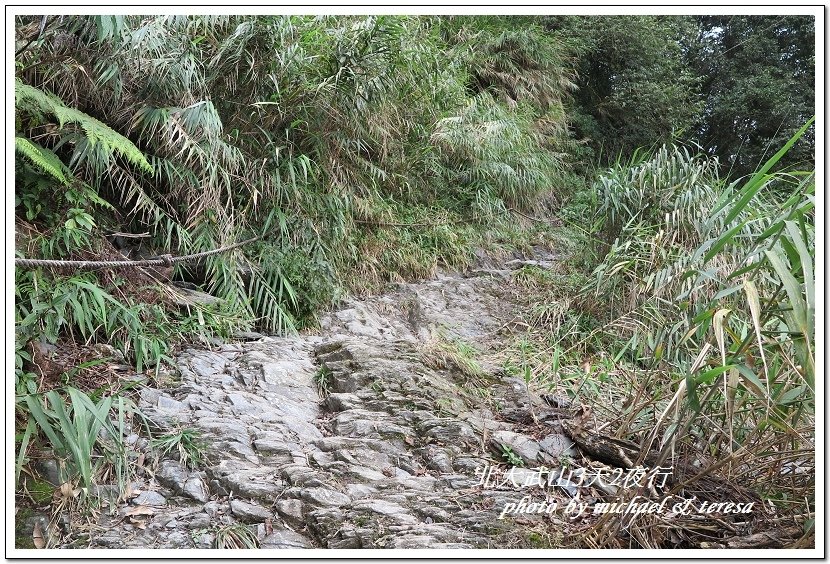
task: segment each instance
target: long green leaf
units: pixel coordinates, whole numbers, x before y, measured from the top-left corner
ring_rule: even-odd
[[[702,373],[695,378],[695,384],[698,385],[711,383],[718,376],[730,369],[735,368],[735,365],[729,364],[727,365],[719,366],[706,371]]]
[[[743,377],[744,381],[744,386],[749,390],[754,392],[759,398],[769,400],[768,393],[765,389],[764,385],[753,371],[745,365],[736,365],[737,369]]]
[[[15,488],[18,484],[22,467],[26,459],[25,458],[29,443],[37,428],[36,422],[34,418],[30,417],[27,422],[26,427],[22,436],[15,467]]]
[[[782,148],[762,166],[760,170],[755,173],[739,192],[737,201],[733,206],[724,220],[724,225],[730,224],[732,220],[740,214],[752,198],[761,190],[768,180],[767,174],[771,169],[790,149],[815,121],[815,115],[792,136]],[[713,211],[713,216],[719,212],[729,203],[727,201]]]
[[[808,315],[812,317],[814,310],[814,297],[815,293],[813,267],[813,258],[802,236],[802,233],[794,221],[785,221],[786,229],[790,239],[797,250],[800,259],[805,287],[805,298]]]
[[[46,394],[54,411],[56,422],[71,460],[75,468],[81,476],[85,489],[91,485],[91,449],[87,449],[84,431],[86,412],[82,410],[75,410],[73,405],[68,410],[62,399],[54,389]]]
[[[765,253],[778,276],[788,296],[795,320],[798,324],[798,328],[807,339],[811,338],[807,317],[806,307],[802,291],[799,284],[786,265],[781,257],[774,249]],[[789,328],[793,330],[797,328]]]
[[[63,442],[58,436],[50,420],[51,418],[43,407],[42,402],[42,396],[36,395],[28,395],[25,399],[29,413],[36,421],[39,429],[46,435],[56,453],[61,455],[66,453],[66,448]]]
[[[728,243],[732,240],[736,233],[743,229],[747,222],[741,222],[736,225],[720,236],[714,244],[705,255],[703,259],[704,264],[712,258]]]

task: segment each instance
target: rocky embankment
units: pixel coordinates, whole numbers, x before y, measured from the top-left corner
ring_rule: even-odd
[[[196,429],[203,440],[203,462],[195,469],[184,467],[176,455],[143,469],[132,486],[131,500],[110,511],[103,510],[88,545],[94,548],[213,548],[222,529],[237,523],[249,525],[261,548],[495,548],[529,545],[525,534],[529,526],[560,518],[555,514],[502,516],[505,507],[532,493],[535,501],[545,500],[545,491],[515,486],[536,475],[532,468],[556,468],[573,451],[557,423],[558,414],[519,378],[511,377],[487,358],[508,336],[517,305],[510,284],[512,271],[529,262],[545,268],[553,258],[545,254],[535,261],[516,260],[464,274],[445,274],[427,282],[398,284],[387,293],[365,300],[354,300],[322,320],[320,335],[260,339],[219,346],[212,350],[186,350],[176,359],[180,378],[172,390],[143,389],[139,406],[157,430]],[[465,361],[464,351],[452,353],[459,343],[481,354]],[[483,475],[498,476],[515,465],[509,479],[483,481]],[[565,491],[547,493],[566,498]]]

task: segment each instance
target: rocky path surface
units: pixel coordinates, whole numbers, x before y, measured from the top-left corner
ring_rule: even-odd
[[[321,321],[321,335],[273,338],[220,346],[213,350],[187,350],[176,359],[181,380],[170,390],[143,389],[139,406],[158,430],[196,429],[202,437],[204,460],[196,469],[185,468],[175,456],[146,471],[133,486],[132,498],[112,513],[103,510],[90,542],[92,547],[127,548],[211,548],[220,543],[216,536],[233,524],[248,524],[261,548],[483,548],[529,546],[525,533],[530,525],[558,519],[554,514],[499,518],[507,503],[518,503],[530,493],[543,500],[546,493],[516,486],[541,466],[555,467],[573,451],[556,423],[557,413],[528,388],[523,379],[506,375],[498,364],[488,363],[486,352],[497,349],[517,309],[510,282],[512,272],[529,261],[515,260],[463,274],[447,274],[426,282],[399,284],[388,293],[366,300],[353,300]],[[520,459],[509,483],[481,485],[488,467],[502,472]],[[529,262],[543,268],[551,266],[554,257],[544,254]],[[473,370],[467,359],[473,346],[481,353]]]

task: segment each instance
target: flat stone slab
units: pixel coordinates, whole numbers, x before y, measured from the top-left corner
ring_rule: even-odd
[[[273,516],[273,512],[258,504],[244,501],[238,499],[230,500],[231,513],[244,522],[255,523],[263,522]]]

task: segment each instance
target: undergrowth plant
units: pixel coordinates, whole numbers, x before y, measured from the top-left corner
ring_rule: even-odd
[[[251,526],[240,523],[220,526],[213,531],[214,536],[213,547],[219,549],[255,549],[259,547],[259,539]]]
[[[107,471],[114,475],[122,493],[128,482],[131,470],[123,441],[124,433],[129,427],[129,419],[136,409],[128,399],[118,396],[109,396],[96,401],[84,392],[72,387],[67,387],[62,395],[56,389],[43,394],[29,394],[18,397],[17,402],[27,419],[20,441],[14,477],[19,481],[21,471],[27,460],[27,454],[32,443],[41,435],[47,439],[50,447],[61,461],[64,468],[61,479],[70,484],[79,481],[85,501],[90,496],[91,488],[101,473]],[[105,469],[105,464],[112,468]]]
[[[24,345],[34,340],[55,344],[66,335],[82,343],[104,342],[112,345],[132,361],[139,372],[170,360],[173,345],[186,337],[192,339],[213,334],[228,334],[233,327],[242,325],[240,321],[204,306],[192,306],[192,310],[183,314],[164,306],[163,296],[153,293],[148,294],[157,302],[139,302],[134,298],[123,294],[124,281],[113,280],[112,294],[103,288],[99,279],[93,273],[82,273],[63,277],[50,275],[39,270],[17,271],[16,298],[16,342],[21,346],[16,350],[19,369],[25,360],[31,360]]]
[[[464,223],[486,226],[506,217],[508,207],[527,208],[536,196],[549,193],[564,165],[556,146],[567,134],[563,105],[571,86],[563,47],[528,21],[497,17],[474,22],[461,19],[396,16],[288,16],[72,17],[51,25],[36,44],[18,53],[17,99],[20,163],[59,183],[75,179],[92,188],[136,232],[149,232],[149,243],[161,253],[197,253],[256,234],[261,242],[228,255],[215,255],[198,268],[178,265],[176,275],[198,279],[233,310],[271,332],[289,332],[313,321],[315,311],[331,303],[341,288],[354,288],[351,273],[376,279],[430,275],[439,264],[463,265],[474,241]],[[70,225],[92,226],[86,216],[72,216]],[[20,18],[21,31],[38,22]],[[164,55],[172,51],[183,55],[174,62]],[[83,111],[72,107],[83,99]]]
[[[675,361],[695,356],[707,341],[721,356],[721,365],[727,365],[728,341],[733,341],[732,353],[742,358],[748,353],[751,365],[742,378],[756,381],[755,359],[765,361],[766,350],[792,346],[794,366],[801,366],[802,381],[811,391],[814,384],[813,338],[814,280],[813,176],[809,173],[770,174],[770,169],[796,140],[797,136],[748,180],[719,186],[704,162],[676,152],[672,162],[665,161],[666,148],[651,161],[632,168],[618,191],[606,177],[601,181],[608,189],[603,212],[620,232],[602,263],[594,270],[594,278],[587,290],[606,300],[611,323],[631,336],[626,346],[639,361]],[[642,195],[657,186],[674,193],[656,196],[651,204],[642,201]],[[780,298],[792,308],[792,314],[782,313],[777,304]],[[760,366],[765,381],[771,377],[763,361]],[[784,333],[769,330],[776,325],[787,328]],[[676,175],[662,178],[650,171]]]
[[[197,469],[204,458],[204,442],[200,433],[197,429],[189,428],[181,428],[157,436],[152,439],[151,445],[161,458],[171,453],[176,454],[180,463],[186,468]]]
[[[421,357],[426,365],[439,369],[455,369],[468,379],[476,381],[484,375],[484,371],[478,359],[481,354],[479,350],[459,337],[449,336],[442,332],[438,337],[424,347],[421,353]]]
[[[651,389],[663,390],[659,397],[643,396],[628,401],[651,409],[628,418],[647,416],[651,423],[639,437],[644,451],[658,447],[663,460],[676,460],[681,456],[718,462],[717,472],[747,485],[752,484],[768,498],[784,502],[781,507],[796,514],[810,514],[815,493],[808,472],[795,479],[794,468],[812,468],[815,415],[815,279],[814,173],[771,171],[810,125],[810,121],[751,177],[726,183],[718,179],[712,162],[677,148],[662,148],[650,159],[618,166],[598,181],[602,200],[600,210],[613,241],[584,292],[604,321],[595,333],[602,335],[616,362],[639,370]]]

